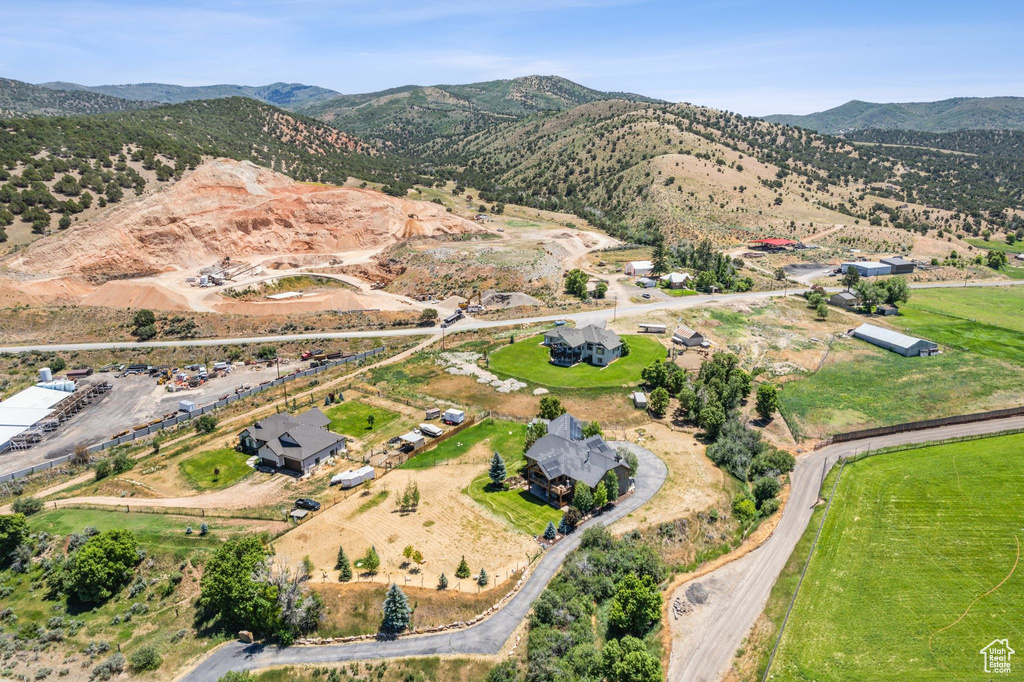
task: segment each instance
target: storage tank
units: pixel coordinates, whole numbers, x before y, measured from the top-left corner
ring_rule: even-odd
[[[44,367],[39,370],[40,381],[45,382],[52,381],[52,370],[48,367]]]

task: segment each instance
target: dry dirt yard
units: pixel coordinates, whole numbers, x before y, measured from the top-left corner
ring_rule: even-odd
[[[316,567],[315,576],[323,570],[336,579],[335,563],[340,544],[352,561],[362,557],[373,544],[382,560],[376,580],[387,580],[388,574],[402,585],[402,576],[412,576],[409,585],[436,586],[440,573],[446,573],[451,589],[456,589],[460,582],[453,576],[460,559],[464,554],[473,574],[483,567],[494,583],[503,582],[517,566],[521,567],[540,547],[527,535],[513,531],[492,516],[461,491],[485,469],[484,458],[488,453],[476,448],[459,458],[472,464],[457,463],[420,470],[396,469],[375,481],[369,494],[356,494],[314,517],[275,541],[276,553],[295,565],[308,555]],[[421,502],[416,512],[405,514],[398,511],[396,501],[410,481],[415,481],[421,493]],[[404,548],[409,544],[422,552],[425,560],[418,575],[402,568]],[[383,502],[363,511],[359,509],[385,490],[389,493]],[[470,580],[462,580],[461,589],[475,593],[478,587]]]
[[[675,429],[665,424],[656,422],[644,427],[631,430],[625,434],[625,439],[639,444],[653,452],[667,464],[669,474],[665,483],[652,500],[639,510],[614,524],[613,530],[618,534],[642,527],[676,520],[706,509],[727,497],[724,487],[723,473],[704,454],[705,446],[697,441],[692,432]]]

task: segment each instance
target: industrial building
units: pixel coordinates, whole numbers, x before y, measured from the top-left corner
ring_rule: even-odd
[[[91,403],[96,397],[110,390],[110,385],[105,381],[84,386],[81,391],[74,381],[63,379],[54,380],[48,367],[40,371],[40,382],[19,392],[0,403],[0,453],[10,449],[25,449],[40,441],[44,435],[52,432]]]
[[[916,267],[916,262],[902,258],[897,256],[898,257],[885,258],[881,259],[880,263],[890,266],[890,274],[908,274],[913,273]]]
[[[842,272],[846,273],[851,269],[856,269],[862,277],[878,276],[891,274],[891,266],[885,263],[869,261],[857,261],[855,262],[845,262],[841,264]]]
[[[933,342],[910,336],[888,329],[869,324],[862,324],[853,331],[854,337],[868,342],[907,357],[938,355],[938,345]]]

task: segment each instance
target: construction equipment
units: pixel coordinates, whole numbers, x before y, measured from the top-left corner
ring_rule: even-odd
[[[470,307],[475,297],[479,309],[483,309],[482,298],[482,294],[479,290],[475,290],[468,298],[466,302],[459,303],[459,308],[464,311],[465,311]]]

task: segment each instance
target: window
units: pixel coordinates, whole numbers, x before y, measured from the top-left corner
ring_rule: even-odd
[[[603,346],[598,346],[597,350],[597,354],[599,355],[603,355],[605,350]]]

